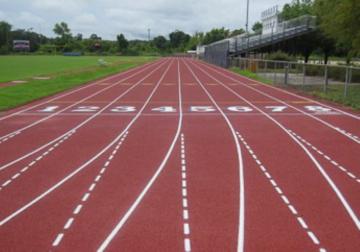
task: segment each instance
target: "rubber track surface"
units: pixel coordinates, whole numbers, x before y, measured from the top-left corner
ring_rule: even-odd
[[[360,114],[332,104],[326,104],[254,81],[206,63],[186,58],[166,58],[24,106],[0,115],[0,251],[319,251],[360,251]]]

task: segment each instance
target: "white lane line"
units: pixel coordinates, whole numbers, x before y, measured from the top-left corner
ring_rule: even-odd
[[[63,228],[62,232],[57,235],[55,240],[53,244],[53,246],[58,246],[62,240],[63,237],[65,233],[65,231],[69,230],[75,219],[78,215],[85,205],[84,205],[87,201],[93,192],[94,189],[97,183],[99,183],[99,182],[102,177],[103,176],[97,175],[86,193],[85,193],[81,199],[82,204],[78,204],[74,211],[72,213],[72,217],[69,218],[65,224]],[[116,148],[120,147],[127,136],[129,134],[125,134],[118,143],[115,148]],[[58,238],[61,233],[61,239],[57,241]],[[110,156],[109,156],[107,160],[110,160]]]
[[[10,181],[9,183],[5,183],[0,186],[0,189],[2,189],[7,186],[16,179],[18,178],[26,172],[31,167],[32,167],[45,157],[45,156],[50,153],[50,150],[48,150],[44,153],[42,154],[41,154],[32,161],[25,167],[20,170],[21,171],[15,174],[9,179]],[[69,137],[74,133],[72,133],[68,135]],[[53,147],[53,151],[55,148],[57,147]],[[46,153],[48,154],[45,155],[45,154]]]
[[[182,206],[183,214],[184,244],[184,251],[191,251],[191,239],[190,234],[189,213],[188,196],[187,185],[187,181],[186,177],[187,173],[185,168],[185,173],[182,168],[181,170],[182,170],[181,174],[182,174],[181,186],[182,194]],[[187,161],[186,160],[186,154],[185,156],[186,150],[185,140],[185,136],[182,132],[181,137],[181,152],[180,156],[181,160]],[[183,167],[183,165],[180,166]]]
[[[310,150],[306,148],[306,146],[301,143],[301,141],[291,134],[287,128],[271,116],[252,103],[242,96],[240,95],[231,88],[227,86],[222,82],[202,69],[198,67],[197,68],[201,71],[208,76],[222,85],[226,89],[253,108],[258,111],[274,123],[286,133],[306,154],[311,160],[317,169],[323,177],[333,191],[340,202],[358,230],[360,230],[360,220],[355,212],[343,194],[329,175],[314,156],[312,155]]]
[[[58,246],[62,239],[64,235],[65,234],[61,233],[59,234],[58,234],[52,245],[53,246],[55,247]]]
[[[74,220],[75,219],[71,217],[71,219],[70,217],[64,226],[64,228],[65,230],[70,228]]]
[[[82,199],[83,202],[86,202],[90,196],[90,193],[85,193]]]
[[[102,243],[98,249],[98,252],[104,251],[113,239],[130,217],[137,207],[140,204],[147,193],[157,179],[160,174],[163,170],[169,159],[172,152],[179,138],[182,125],[183,116],[182,103],[181,81],[180,72],[179,61],[178,64],[178,81],[179,103],[179,120],[177,130],[173,140],[169,149],[165,156],[160,165],[149,181],[145,187],[127,211],[121,218],[114,228]],[[149,101],[155,92],[157,88],[163,80],[170,67],[171,63],[165,71],[158,83],[156,87],[153,91],[148,100]],[[139,111],[142,112],[145,107],[144,107]]]
[[[359,178],[357,176],[350,172],[345,168],[337,162],[327,155],[322,152],[317,148],[314,146],[309,142],[303,138],[293,131],[289,130],[290,133],[297,138],[302,142],[310,146],[314,149],[318,149],[317,150],[316,152],[323,157],[328,161],[334,166],[339,169],[343,172],[349,177],[353,179],[356,183]]]
[[[270,183],[271,183],[273,187],[280,196],[285,205],[286,205],[291,212],[292,216],[296,217],[297,220],[301,226],[306,232],[311,239],[314,244],[319,246],[320,244],[319,240],[317,238],[313,232],[309,228],[302,217],[299,214],[295,207],[291,204],[289,199],[285,195],[274,180],[272,177],[271,180],[267,174],[271,175],[270,174],[264,166],[265,171],[262,170],[264,169],[261,169],[263,173]],[[240,138],[241,136],[237,131],[238,137],[242,140],[240,141],[244,142],[243,138]],[[327,251],[323,249],[325,248],[319,248],[319,251]],[[256,160],[253,157],[254,161]],[[250,153],[250,149],[248,152]],[[259,164],[258,167],[260,168]]]
[[[77,215],[81,210],[83,206],[82,204],[79,204],[75,209],[73,212],[74,215]]]
[[[8,163],[0,167],[0,171],[5,169],[38,152],[51,145],[60,140],[67,135],[81,128],[110,107],[117,102],[123,97],[127,94],[133,89],[141,84],[143,80],[144,80],[150,76],[165,64],[167,62],[163,62],[165,63],[162,63],[157,67],[149,73],[146,75],[139,81],[131,87],[117,97],[97,112],[78,125],[62,135],[57,138],[30,152],[24,155],[19,158]]]
[[[244,251],[245,221],[245,190],[244,171],[242,153],[240,143],[237,137],[236,132],[228,117],[216,102],[213,97],[208,91],[198,77],[185,61],[184,62],[187,68],[191,73],[196,80],[196,81],[204,91],[217,109],[225,120],[228,126],[231,131],[236,147],[238,161],[239,177],[239,215],[238,232],[237,251],[242,252]]]
[[[185,198],[183,198],[182,201],[183,208],[187,208],[188,206],[188,200]]]
[[[191,250],[191,244],[190,239],[185,238],[187,239],[184,240],[184,244],[185,250],[186,252],[190,252]]]

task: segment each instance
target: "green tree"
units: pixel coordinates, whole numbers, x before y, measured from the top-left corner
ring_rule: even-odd
[[[231,32],[223,27],[219,29],[217,28],[213,29],[205,34],[203,41],[203,42],[205,45],[221,40],[229,37]]]
[[[183,49],[189,41],[191,37],[187,34],[182,31],[177,30],[169,34],[170,42],[170,46],[175,49],[179,49],[179,48]]]
[[[311,0],[294,0],[289,4],[285,4],[281,13],[280,17],[284,20],[288,20],[304,15],[311,15],[313,12],[313,1]]]
[[[154,46],[160,50],[161,51],[162,51],[166,50],[168,46],[168,42],[166,38],[163,36],[158,36],[154,38],[153,41]]]
[[[118,51],[122,53],[123,53],[128,49],[129,43],[128,41],[123,34],[120,34],[118,35],[117,36]]]
[[[343,49],[347,50],[347,55],[348,63],[352,57],[360,55],[360,1],[356,0],[315,0],[314,8],[319,20],[320,26],[326,36],[336,41],[337,47]]]
[[[60,23],[56,23],[53,29],[54,33],[60,37],[64,40],[67,40],[72,37],[70,29],[67,24],[68,23],[62,22]]]
[[[257,22],[252,26],[252,30],[256,33],[261,33],[261,32],[263,28],[263,24],[261,22]]]
[[[8,23],[4,21],[0,21],[0,53],[6,53],[9,51],[10,35],[11,30],[12,26]]]
[[[232,31],[231,30],[230,36],[235,36],[240,35],[245,33],[245,30],[242,28],[238,29],[236,29]]]

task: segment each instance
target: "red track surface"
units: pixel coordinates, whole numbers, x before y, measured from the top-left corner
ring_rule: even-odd
[[[252,251],[360,251],[360,115],[332,105],[324,104],[238,76],[223,69],[188,59],[168,58],[34,103],[0,115],[0,245],[2,251]]]

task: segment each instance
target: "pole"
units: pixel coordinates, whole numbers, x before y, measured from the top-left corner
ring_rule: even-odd
[[[150,35],[151,29],[149,27],[148,32],[148,41],[150,41]]]
[[[248,33],[249,18],[249,0],[247,0],[247,8],[246,23],[246,32]]]

